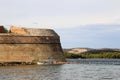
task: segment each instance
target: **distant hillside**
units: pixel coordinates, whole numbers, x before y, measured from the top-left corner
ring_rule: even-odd
[[[69,49],[63,49],[65,57],[68,58],[103,58],[112,59],[110,58],[115,59],[120,59],[120,49],[118,49],[114,48],[116,49],[106,48],[95,49],[89,48],[73,48]]]
[[[120,49],[116,48],[96,48],[98,49],[92,48],[71,48],[67,49],[63,49],[64,52],[67,53],[79,54],[86,53],[95,53],[108,52],[120,52]]]
[[[70,48],[68,49],[63,49],[63,51],[67,53],[71,53],[78,54],[86,52],[92,50],[89,48]]]

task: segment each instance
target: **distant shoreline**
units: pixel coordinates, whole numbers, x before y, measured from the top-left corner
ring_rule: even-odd
[[[83,48],[74,48],[70,49],[66,49],[62,50],[64,51],[64,56],[67,58],[77,59],[78,58],[84,59],[93,58],[100,58],[104,59],[102,58],[109,59],[120,59],[120,49],[116,49],[106,48],[97,49]]]

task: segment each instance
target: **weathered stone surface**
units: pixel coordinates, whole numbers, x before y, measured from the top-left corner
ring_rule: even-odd
[[[55,61],[65,61],[65,59],[62,53],[61,46],[58,46],[61,44],[3,44],[1,45],[0,46],[0,62],[27,62],[38,61],[45,62],[43,61],[48,61],[48,58],[52,57]]]
[[[36,61],[45,62],[49,62],[47,61],[51,58],[55,61],[61,61],[59,62],[65,61],[65,57],[63,56],[63,52],[61,46],[59,37],[56,32],[50,29],[37,29],[27,28],[23,28],[11,27],[10,31],[11,33],[4,34],[0,34],[0,62],[32,62]]]
[[[27,32],[25,31],[26,30],[20,27],[17,27],[11,26],[10,31],[11,33],[20,34],[27,34]]]
[[[16,27],[12,26],[10,29],[10,32],[16,34],[21,34],[33,36],[50,36],[59,37],[55,31],[51,29],[42,29],[28,28],[24,28]]]
[[[49,43],[53,44],[56,43],[60,43],[59,38],[52,36],[25,36],[11,35],[0,35],[0,44],[4,44],[2,43],[6,44],[4,43],[8,44],[6,43],[11,44],[9,43],[20,44],[20,43],[23,44],[21,43],[25,44],[29,43],[30,44],[43,44],[43,43],[45,44]]]

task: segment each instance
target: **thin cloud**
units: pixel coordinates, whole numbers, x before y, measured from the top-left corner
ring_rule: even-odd
[[[61,36],[61,40],[63,47],[86,47],[97,48],[95,47],[100,48],[104,47],[113,48],[118,48],[120,47],[119,45],[120,37],[119,33],[120,35],[120,25],[114,25],[116,24],[109,25],[105,25],[100,24],[96,25],[90,25],[79,27],[77,27],[69,29],[56,29],[56,30],[59,34]],[[69,44],[71,45],[68,45]]]
[[[118,21],[120,18],[120,8],[119,10],[120,4],[119,6],[120,0],[62,0],[58,1],[54,0],[17,0],[0,0],[1,3],[0,8],[0,14],[1,12],[0,19],[0,23],[3,24],[8,25],[6,24],[13,25],[20,25],[30,27],[36,27],[55,28],[68,28],[82,25],[99,24],[111,24],[115,23],[120,24],[120,22]],[[34,23],[38,23],[39,24],[34,24]]]
[[[120,47],[119,44],[118,46],[120,40],[119,36],[120,32],[119,23],[120,25],[120,4],[119,6],[120,0],[0,0],[1,3],[0,8],[0,24],[2,24],[8,27],[11,25],[26,27],[43,28],[52,28],[56,30],[60,34],[63,47],[80,47],[78,46],[85,47]]]

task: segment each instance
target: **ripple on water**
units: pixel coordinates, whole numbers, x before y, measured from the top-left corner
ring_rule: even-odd
[[[46,66],[42,65],[38,66],[33,65],[29,66],[12,66],[4,67],[0,67],[0,80],[120,80],[120,66],[118,65],[112,65],[90,64],[66,64],[62,65],[44,65]]]

